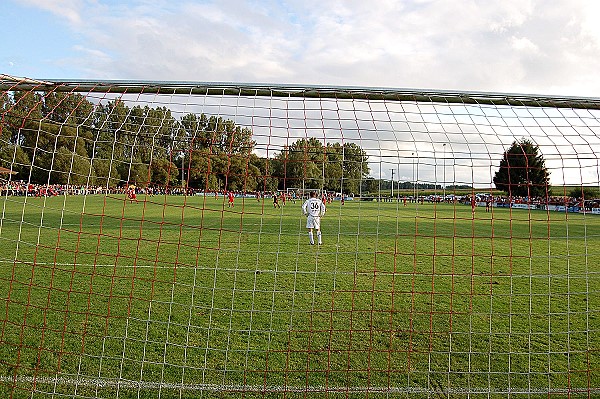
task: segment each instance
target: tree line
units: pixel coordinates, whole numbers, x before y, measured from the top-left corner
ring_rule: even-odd
[[[207,190],[270,191],[292,188],[322,189],[346,193],[375,192],[389,188],[388,181],[369,177],[368,155],[361,147],[353,143],[323,143],[315,138],[304,138],[287,145],[270,158],[257,156],[252,128],[237,125],[234,121],[211,115],[189,113],[177,119],[168,108],[136,105],[131,107],[118,98],[104,104],[91,102],[84,95],[76,93],[13,91],[0,94],[0,165],[16,172],[14,179],[40,184],[68,184],[113,187],[128,184],[190,187]],[[515,140],[503,156],[493,179],[495,187],[511,196],[542,197],[550,195],[549,173],[539,147],[528,139]],[[579,188],[572,193],[587,197],[598,194]],[[412,182],[398,184],[399,189],[413,188]]]
[[[1,121],[0,128],[0,165],[17,172],[13,179],[40,184],[66,184],[117,187],[127,184],[173,186],[184,186],[203,190],[266,191],[282,190],[290,187],[323,189],[340,192],[358,192],[360,181],[369,174],[368,156],[361,147],[351,143],[329,143],[325,145],[315,138],[300,139],[284,148],[271,158],[259,157],[255,152],[256,145],[251,128],[237,125],[234,121],[211,115],[189,113],[177,119],[168,108],[136,105],[131,107],[118,98],[103,104],[94,104],[81,94],[54,92],[5,92],[0,98]]]

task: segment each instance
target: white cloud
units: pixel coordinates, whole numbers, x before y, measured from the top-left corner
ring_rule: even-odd
[[[78,0],[22,0],[22,3],[47,11],[59,17],[66,19],[71,24],[79,25],[82,22],[81,11],[82,2]]]
[[[529,39],[525,37],[521,37],[519,38],[515,37],[511,37],[511,44],[513,48],[519,51],[524,51],[532,53],[538,53],[539,51],[539,47]]]
[[[30,5],[45,9],[62,18],[76,30],[82,46],[106,55],[99,64],[94,56],[79,60],[89,77],[134,79],[269,82],[426,88],[537,93],[593,95],[600,91],[600,82],[595,77],[595,60],[600,59],[600,29],[596,21],[600,6],[596,2],[583,0],[555,0],[550,3],[539,0],[511,0],[496,2],[430,0],[426,1],[330,1],[253,2],[238,0],[219,2],[187,1],[176,3],[161,0],[111,4],[94,1],[56,0],[27,0]]]

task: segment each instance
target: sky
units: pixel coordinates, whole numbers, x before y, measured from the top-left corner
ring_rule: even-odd
[[[600,77],[597,73],[597,62],[600,58],[600,2],[593,0],[335,0],[260,1],[240,0],[211,1],[191,0],[1,0],[0,5],[0,30],[3,42],[0,58],[0,73],[23,77],[53,79],[105,79],[303,84],[476,91],[597,97],[600,92]]]
[[[0,0],[0,32],[3,42],[0,54],[0,74],[40,79],[225,82],[366,87],[532,94],[600,98],[600,1],[592,0],[267,0],[180,0]],[[600,152],[600,136],[597,132],[588,139],[573,140],[563,137],[547,143],[552,152],[548,163],[559,172],[550,175],[555,184],[570,181],[598,184],[600,168],[596,154]],[[375,145],[390,145],[396,154],[389,165],[378,161],[371,166],[373,177],[390,178],[391,169],[398,167],[396,176],[408,181],[415,178],[414,161],[402,166],[403,155],[424,150],[415,141],[404,149],[393,139]],[[442,141],[431,144],[423,164],[435,165],[419,172],[430,181],[439,181],[439,154],[452,153],[452,160],[458,159],[456,154],[465,153],[471,163],[475,147],[449,141],[447,148]],[[492,150],[484,135],[479,133],[484,172],[483,185],[488,185],[502,152],[516,136],[505,135]],[[450,166],[454,181],[473,182],[478,174],[472,164]],[[582,151],[589,162],[583,166]],[[576,163],[567,166],[568,157]]]

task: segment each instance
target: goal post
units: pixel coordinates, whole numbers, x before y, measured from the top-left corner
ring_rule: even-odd
[[[516,94],[379,88],[196,82],[41,80],[0,76],[0,395],[8,397],[308,397],[592,397],[600,395],[600,275],[596,269],[600,254],[600,99]],[[279,194],[300,199],[312,190],[354,200],[330,202],[321,224],[323,245],[311,245],[300,203],[274,206]]]

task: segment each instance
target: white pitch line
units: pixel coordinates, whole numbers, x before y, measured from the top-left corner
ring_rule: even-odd
[[[13,383],[18,384],[44,384],[66,386],[79,386],[99,388],[142,389],[166,389],[188,391],[226,392],[275,393],[285,392],[298,393],[322,393],[326,392],[335,393],[363,393],[386,394],[470,394],[566,394],[581,391],[579,390],[558,389],[544,390],[518,390],[514,389],[500,390],[491,390],[487,388],[473,388],[469,389],[457,388],[438,390],[416,387],[376,387],[354,386],[345,387],[341,386],[314,386],[246,385],[208,384],[188,384],[125,380],[58,376],[54,377],[10,376],[0,376],[0,382],[7,384]],[[600,393],[600,388],[591,388],[585,393]]]

